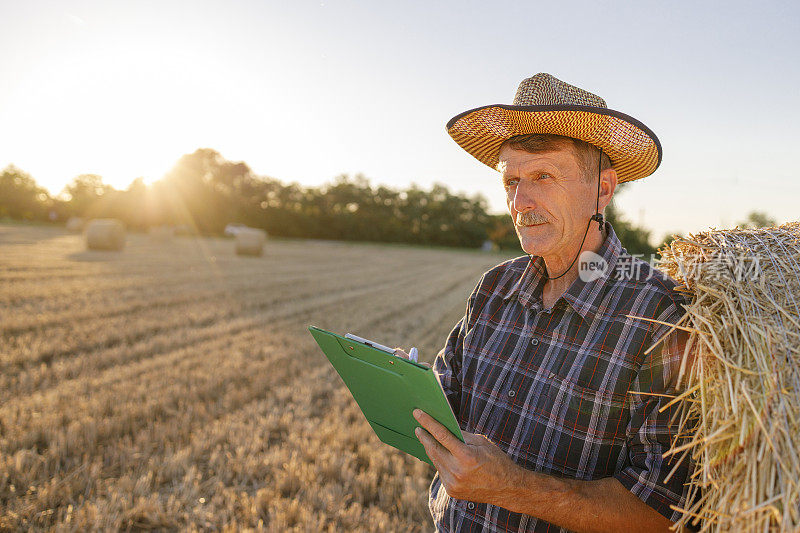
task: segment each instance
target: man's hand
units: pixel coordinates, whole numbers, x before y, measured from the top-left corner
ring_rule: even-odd
[[[450,497],[476,502],[492,504],[517,512],[537,517],[570,530],[584,532],[670,532],[671,522],[628,491],[617,479],[610,477],[589,481],[561,478],[523,469],[485,436],[463,432],[463,443],[446,428],[417,408],[412,415],[425,429],[417,428],[416,433],[439,474],[441,482]]]
[[[416,429],[416,434],[437,470],[447,494],[454,498],[477,502],[498,504],[507,493],[519,484],[522,473],[521,468],[512,461],[498,446],[482,435],[462,432],[465,442],[462,442],[445,427],[421,410],[415,409],[413,415],[422,427]]]
[[[409,354],[404,351],[403,349],[399,348],[395,348],[394,355],[406,359],[410,359],[410,358]],[[430,364],[425,362],[421,362],[419,363],[425,366],[430,367]]]

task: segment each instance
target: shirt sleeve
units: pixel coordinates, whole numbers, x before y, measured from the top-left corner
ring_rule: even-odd
[[[433,363],[432,367],[441,384],[446,396],[457,419],[459,419],[461,394],[461,384],[460,379],[463,357],[464,341],[468,330],[473,324],[472,317],[473,307],[478,290],[484,278],[481,279],[475,289],[468,299],[465,314],[450,332],[444,347],[437,355]]]
[[[684,408],[683,404],[674,404],[662,412],[659,411],[678,394],[678,375],[686,344],[686,333],[681,330],[675,330],[646,355],[629,391],[630,420],[627,429],[627,460],[625,466],[613,476],[645,503],[673,522],[680,518],[680,511],[672,510],[671,505],[684,509],[688,491],[687,483],[693,470],[690,454],[686,455],[669,480],[665,480],[681,458],[681,453],[664,459],[663,454],[671,448],[679,427],[681,415],[676,415],[676,410]],[[675,301],[671,301],[655,318],[661,321],[674,323],[685,313]],[[652,336],[653,342],[659,341],[669,330],[669,326],[659,325],[653,328]]]

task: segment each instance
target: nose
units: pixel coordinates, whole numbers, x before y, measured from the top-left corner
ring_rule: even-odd
[[[521,179],[518,183],[515,190],[513,198],[513,207],[516,212],[525,212],[535,208],[535,195],[534,186],[531,180]]]

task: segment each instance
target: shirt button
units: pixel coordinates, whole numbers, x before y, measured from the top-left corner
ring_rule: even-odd
[[[516,393],[514,390],[509,390],[507,394],[508,394],[509,397],[515,397]]]
[[[539,344],[539,340],[537,338],[533,338],[531,341],[531,343],[533,346],[537,346]]]
[[[475,504],[473,502],[469,502],[467,505],[468,509],[473,510],[475,508]]]

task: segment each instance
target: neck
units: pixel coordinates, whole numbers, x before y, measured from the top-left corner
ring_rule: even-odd
[[[597,221],[591,221],[583,246],[579,248],[583,237],[582,233],[565,248],[563,253],[543,257],[547,270],[548,275],[552,277],[561,275],[569,266],[569,271],[557,279],[546,281],[543,290],[543,295],[546,305],[548,302],[554,303],[569,287],[579,276],[579,260],[574,259],[585,251],[598,252],[604,241],[606,236],[605,230],[599,232]]]

